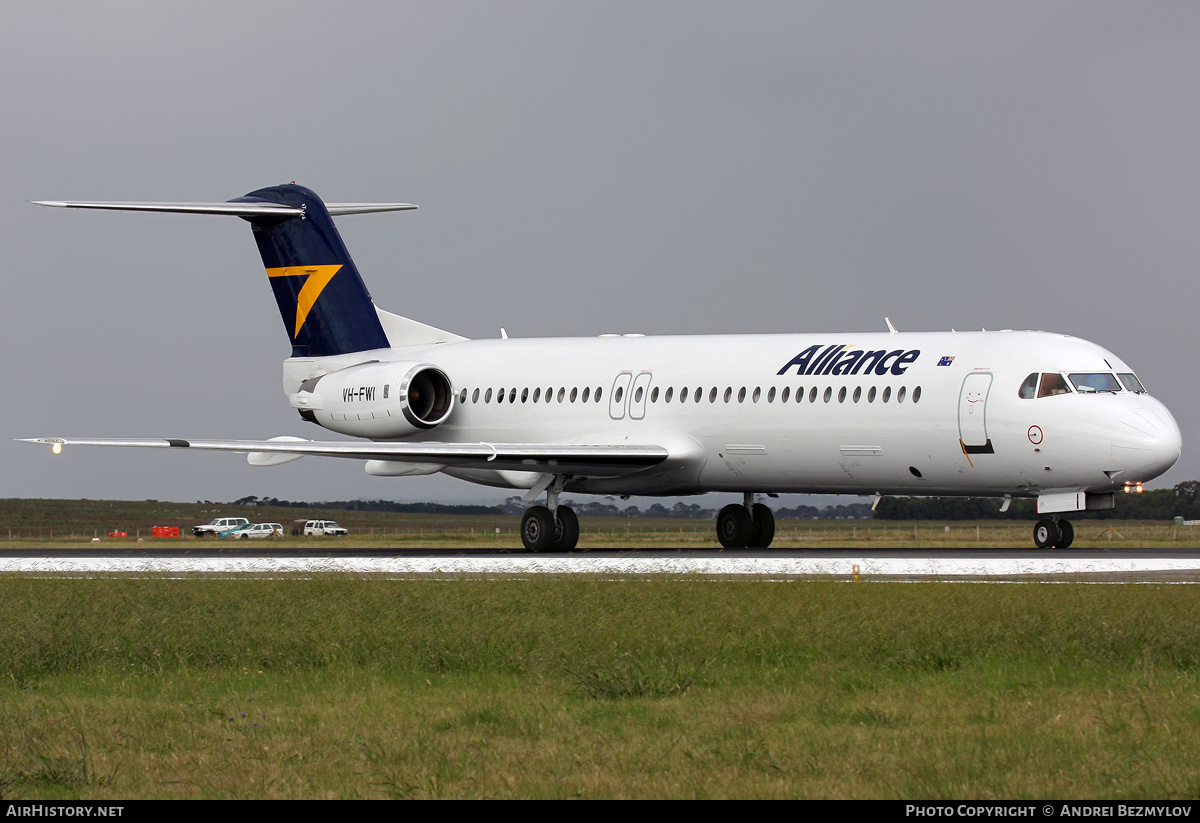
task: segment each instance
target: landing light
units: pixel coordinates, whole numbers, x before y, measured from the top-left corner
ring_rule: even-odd
[[[1144,490],[1142,483],[1126,483],[1124,486],[1125,493],[1142,493]]]
[[[52,444],[51,449],[53,454],[61,454],[63,447],[62,443],[56,443]]]

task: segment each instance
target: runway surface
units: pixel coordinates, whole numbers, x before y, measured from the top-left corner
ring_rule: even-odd
[[[805,579],[980,580],[1039,580],[1117,582],[1200,582],[1200,554],[1194,550],[1174,552],[1158,549],[1103,552],[1088,550],[1055,552],[1050,556],[1033,552],[944,550],[899,552],[842,550],[808,554],[793,551],[749,553],[663,551],[559,554],[432,552],[392,552],[216,551],[169,554],[131,550],[97,551],[5,551],[0,554],[0,574],[87,576],[309,576],[333,574],[396,578],[425,577],[497,577],[543,575],[594,575],[608,578],[656,575],[682,575],[720,578],[739,577],[769,580]]]

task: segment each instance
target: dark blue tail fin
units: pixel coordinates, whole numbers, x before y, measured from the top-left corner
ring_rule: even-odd
[[[243,217],[250,223],[286,329],[292,339],[292,357],[327,356],[389,347],[389,343],[371,297],[335,227],[326,206],[314,192],[300,185],[286,184],[257,190],[230,203],[277,203],[304,210],[299,216],[256,215]]]
[[[460,341],[466,338],[376,308],[333,223],[331,216],[409,210],[417,207],[407,203],[323,203],[313,191],[293,183],[260,189],[227,202],[30,201],[38,205],[66,208],[239,216],[250,223],[292,346],[292,357],[329,356],[386,348],[425,345]]]

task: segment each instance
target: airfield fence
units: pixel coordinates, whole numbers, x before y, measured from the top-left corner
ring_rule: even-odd
[[[778,521],[772,548],[801,547],[875,546],[881,548],[914,546],[947,547],[965,546],[1031,548],[1031,523],[994,522],[956,523],[877,521]],[[344,522],[351,530],[350,537],[286,537],[275,542],[289,546],[353,548],[357,546],[510,548],[521,546],[517,525],[503,526],[401,525],[356,528],[348,517]],[[663,523],[627,520],[581,527],[580,547],[593,548],[715,548],[719,546],[710,521],[670,521]],[[149,543],[160,547],[235,544],[220,538],[194,538],[185,526],[179,538],[154,537],[150,528],[127,528],[128,536],[109,537],[110,528],[79,529],[17,526],[0,528],[0,534],[15,547],[32,541],[82,548],[97,541],[110,545]],[[1184,546],[1200,544],[1200,528],[1155,522],[1075,520],[1075,545],[1091,544],[1119,546],[1169,545]],[[247,541],[236,541],[237,548],[249,548]]]

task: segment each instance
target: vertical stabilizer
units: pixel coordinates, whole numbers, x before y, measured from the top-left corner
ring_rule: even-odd
[[[295,184],[287,184],[257,190],[230,203],[275,203],[301,209],[300,216],[255,215],[243,218],[250,222],[285,328],[292,340],[292,357],[327,356],[389,347],[389,343],[370,295],[334,225],[329,212],[319,197],[309,189]]]

